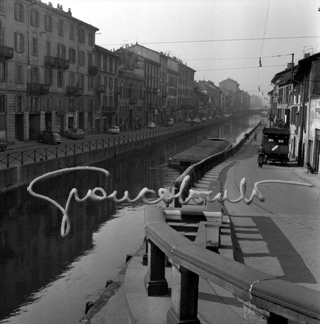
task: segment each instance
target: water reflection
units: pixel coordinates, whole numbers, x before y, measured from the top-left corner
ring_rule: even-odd
[[[16,323],[51,324],[59,322],[76,323],[83,314],[86,301],[95,299],[103,288],[106,280],[113,278],[124,263],[126,254],[135,252],[142,242],[143,236],[143,206],[141,202],[116,204],[110,199],[99,202],[85,201],[77,204],[73,199],[69,209],[71,228],[70,234],[65,238],[60,237],[61,212],[49,202],[31,196],[24,187],[13,192],[1,195],[0,209],[0,286],[0,323]],[[195,133],[184,135],[176,139],[150,146],[142,150],[130,152],[95,165],[110,171],[110,177],[106,180],[105,175],[98,172],[78,171],[60,175],[55,178],[40,182],[35,185],[34,191],[44,194],[64,206],[71,189],[77,187],[80,198],[90,189],[100,186],[109,194],[116,190],[121,198],[125,190],[129,191],[130,198],[135,198],[142,188],[147,187],[156,191],[161,187],[170,187],[178,175],[178,171],[167,167],[168,158],[210,136],[226,137],[232,143],[248,129],[257,123],[257,119],[242,118],[219,127],[199,130]]]

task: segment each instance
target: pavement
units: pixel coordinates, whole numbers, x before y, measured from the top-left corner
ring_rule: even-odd
[[[257,152],[261,139],[261,128],[257,141],[250,139],[233,158],[215,168],[217,176],[227,191],[230,200],[238,198],[241,179],[246,178],[246,197],[250,198],[256,182],[266,180],[270,181],[257,186],[265,200],[262,202],[255,197],[250,205],[242,201],[236,204],[229,202],[224,203],[224,211],[230,223],[230,228],[226,227],[224,247],[230,247],[221,253],[227,257],[232,257],[237,261],[284,280],[320,291],[320,260],[319,256],[320,238],[320,175],[308,173],[306,168],[300,167],[293,161],[286,166],[275,164],[268,164],[259,169],[257,162]],[[107,287],[103,295],[78,323],[104,324],[109,323],[127,324],[129,316],[133,322],[141,324],[148,323],[166,323],[166,310],[170,308],[170,297],[155,300],[145,295],[143,280],[146,269],[141,262],[145,249],[143,245],[115,279],[112,285]],[[212,313],[216,323],[243,323],[242,312],[242,305],[231,295],[224,290],[208,282],[201,280],[199,298],[199,318],[201,323],[212,323]],[[170,287],[170,274],[166,273],[167,279]],[[231,254],[230,249],[231,236],[233,244]],[[128,309],[128,305],[136,309]],[[272,182],[278,179],[282,182]],[[309,186],[302,186],[301,183]]]

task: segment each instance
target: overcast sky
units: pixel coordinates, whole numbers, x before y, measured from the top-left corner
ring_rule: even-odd
[[[132,44],[137,42],[151,49],[168,53],[172,56],[176,56],[196,71],[195,80],[211,80],[218,86],[220,82],[230,77],[239,83],[241,89],[263,97],[267,97],[267,92],[272,89],[270,82],[274,75],[286,68],[287,64],[292,61],[292,54],[294,54],[294,63],[303,58],[304,53],[316,53],[320,51],[320,13],[318,9],[320,5],[320,0],[62,0],[51,1],[53,5],[62,4],[65,11],[70,8],[74,17],[99,28],[99,33],[96,37],[96,43],[110,50],[119,48],[125,44]],[[259,57],[263,67],[259,67]]]

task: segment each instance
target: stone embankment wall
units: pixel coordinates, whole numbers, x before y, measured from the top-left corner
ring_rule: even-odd
[[[0,192],[4,192],[15,189],[20,186],[27,185],[35,178],[44,174],[50,172],[65,168],[79,166],[91,165],[100,161],[112,158],[122,153],[143,148],[147,146],[179,136],[183,133],[190,132],[190,130],[183,129],[183,130],[157,137],[148,138],[138,141],[125,143],[115,146],[67,156],[38,162],[1,169],[0,170]]]

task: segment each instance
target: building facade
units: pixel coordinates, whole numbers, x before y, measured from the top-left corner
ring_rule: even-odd
[[[1,31],[3,48],[10,48],[13,52],[12,58],[7,60],[2,63],[3,72],[0,92],[3,97],[2,101],[5,106],[2,116],[2,136],[10,143],[17,141],[25,141],[31,139],[36,139],[39,132],[44,129],[57,131],[63,134],[70,128],[80,127],[84,129],[91,129],[93,121],[89,114],[94,112],[94,94],[93,83],[89,81],[88,64],[88,54],[93,52],[95,45],[95,33],[99,29],[73,17],[70,9],[65,12],[60,4],[55,8],[40,1],[22,1],[3,1],[1,20],[2,20]]]

